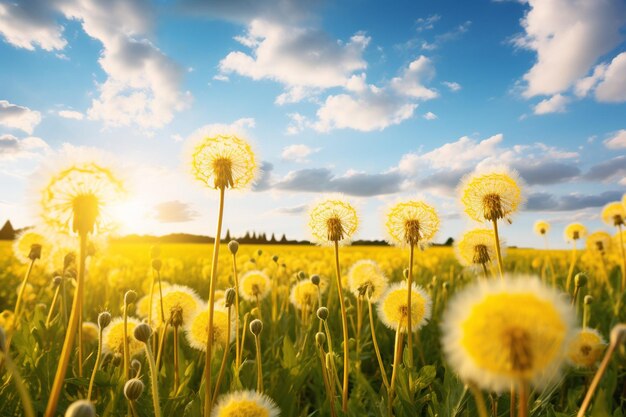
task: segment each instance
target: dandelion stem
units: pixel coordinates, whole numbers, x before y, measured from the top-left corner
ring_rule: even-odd
[[[179,370],[179,345],[178,334],[179,326],[175,325],[174,328],[173,343],[174,341],[174,393],[176,394],[178,391],[180,383]]]
[[[224,208],[225,186],[219,186],[219,207],[218,212],[217,227],[214,241],[210,281],[209,300],[208,329],[207,346],[206,353],[204,374],[205,382],[205,400],[204,417],[209,417],[210,413],[211,393],[212,395],[211,384],[211,366],[213,351],[212,347],[214,310],[215,292],[217,284],[217,273],[219,250],[221,238],[222,221]]]
[[[390,388],[388,378],[384,366],[380,352],[375,331],[375,327],[373,317],[372,308],[372,304],[368,293],[368,298],[367,302],[368,306],[369,317],[372,340],[375,351],[383,380],[383,382],[388,392]]]
[[[331,416],[336,417],[335,402],[334,396],[331,390],[329,377],[325,361],[325,353],[322,346],[319,346],[318,352],[319,352],[320,359],[323,379],[329,402],[331,411]]]
[[[498,269],[500,278],[503,279],[503,264],[501,252],[500,242],[498,228],[497,220],[495,217],[492,221],[493,225],[494,237],[496,253],[498,264]]]
[[[232,264],[234,281],[235,297],[235,327],[236,329],[235,334],[236,338],[235,345],[235,353],[236,355],[235,362],[237,373],[241,365],[241,361],[240,338],[239,334],[240,324],[239,295],[239,286],[238,273],[236,259],[236,252],[232,256]]]
[[[250,313],[246,313],[244,316],[244,320],[242,328],[241,344],[240,349],[241,349],[240,354],[240,359],[242,358],[245,341],[246,332],[247,326],[247,321],[249,314]]]
[[[412,298],[413,272],[414,256],[415,244],[411,242],[409,254],[409,264],[407,280],[407,337],[408,359],[408,366],[411,371],[414,363],[413,350],[413,338],[412,315]],[[409,390],[412,394],[413,390],[413,386],[412,375],[409,371]]]
[[[468,383],[468,387],[474,397],[479,417],[488,417],[487,409],[482,392],[478,388],[474,382]]]
[[[343,341],[344,346],[343,347],[344,362],[343,377],[342,402],[342,410],[347,413],[348,391],[349,363],[349,346],[348,341],[349,339],[347,317],[341,282],[341,274],[339,262],[339,244],[337,239],[334,242],[335,267],[336,273],[336,282],[340,304],[342,319]]]
[[[45,413],[45,417],[53,417],[56,411],[59,398],[65,377],[79,322],[80,308],[80,298],[82,297],[84,281],[85,271],[87,243],[87,235],[84,233],[80,233],[80,256],[77,285],[70,315],[69,322],[61,354],[46,409]]]
[[[518,396],[518,412],[517,417],[528,417],[528,411],[529,391],[529,387],[527,382],[523,381],[519,383]]]
[[[169,324],[169,322],[164,322],[166,323],[162,326],[162,330],[159,341],[159,348],[157,353],[156,362],[157,369],[161,369],[161,362],[162,356],[164,349],[167,336],[167,331]]]
[[[99,368],[102,351],[102,339],[103,329],[99,328],[99,333],[97,355],[96,359],[92,373],[89,384],[87,399],[91,401],[93,389],[93,385],[95,380],[96,373]]]
[[[5,352],[1,352],[4,357],[4,362],[6,365],[8,371],[12,374],[23,408],[25,417],[35,417],[35,414],[30,395],[26,387],[17,367],[13,362],[9,355],[8,350]]]
[[[395,391],[395,383],[397,375],[397,371],[400,363],[400,358],[402,355],[402,329],[400,324],[396,331],[394,347],[394,359],[392,373],[388,398],[388,413],[389,417],[393,416],[392,409],[393,402]]]
[[[626,287],[626,256],[625,252],[623,235],[622,230],[622,225],[620,224],[619,223],[618,228],[620,243],[620,247],[622,262],[622,269],[621,267],[622,277],[621,282],[620,293],[624,293],[623,292]]]
[[[216,383],[212,399],[211,400],[211,409],[219,393],[219,389],[223,378],[226,366],[230,344],[231,322],[231,311],[232,309],[229,305],[228,310],[227,331],[226,336],[227,340],[225,345],[221,364]]]
[[[157,370],[155,362],[154,357],[151,350],[149,340],[147,340],[144,344],[146,356],[149,366],[150,370],[151,386],[152,397],[155,417],[161,417],[161,413],[159,397],[158,388]]]
[[[16,302],[16,305],[14,311],[15,323],[16,329],[19,325],[20,309],[22,303],[24,292],[33,268],[36,258],[33,258],[29,264],[28,268],[22,283],[20,289]]]
[[[263,385],[262,361],[260,335],[255,335],[256,356],[257,368],[257,391],[262,394],[264,390]]]
[[[126,380],[130,379],[130,363],[129,346],[128,327],[127,329],[128,321],[128,306],[126,302],[126,296],[124,301],[123,322],[123,335],[124,339],[123,343],[124,367],[124,373]]]
[[[45,326],[48,328],[52,319],[52,316],[54,312],[56,304],[57,304],[58,296],[60,292],[60,284],[55,290],[55,292],[52,299],[50,307],[49,312],[46,319]]]
[[[567,278],[566,280],[566,284],[565,291],[568,293],[571,285],[571,281],[575,267],[577,256],[576,240],[573,240],[573,246],[571,260]]]
[[[360,371],[360,339],[362,323],[363,308],[362,304],[363,300],[362,297],[357,297],[357,314],[356,337],[356,369]]]

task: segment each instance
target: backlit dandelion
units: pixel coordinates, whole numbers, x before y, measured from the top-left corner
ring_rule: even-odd
[[[378,302],[378,312],[381,322],[391,329],[407,333],[408,311],[407,296],[408,288],[405,281],[390,286],[386,292]],[[431,300],[427,293],[419,286],[412,284],[412,304],[411,313],[412,317],[411,332],[414,332],[423,326],[430,317],[431,311]]]
[[[626,221],[626,207],[621,201],[607,204],[603,209],[601,215],[602,219],[607,225],[616,227],[618,228],[619,244],[622,261],[622,273],[621,290],[623,291],[626,286],[626,250],[624,249],[623,228]]]
[[[569,291],[575,267],[577,260],[577,241],[583,239],[587,234],[587,230],[585,226],[580,223],[572,223],[567,225],[564,231],[564,235],[566,242],[572,242],[572,248],[570,265],[566,281],[566,285],[565,287],[566,291]]]
[[[439,229],[440,221],[436,211],[433,207],[422,201],[411,200],[394,204],[387,212],[385,226],[390,243],[401,246],[424,246],[431,241]]]
[[[237,391],[221,396],[212,411],[210,416],[217,417],[278,417],[281,413],[274,401],[264,394],[255,391],[247,390],[245,391]]]
[[[195,314],[202,305],[202,301],[194,290],[188,287],[180,285],[172,285],[163,289],[163,294],[162,298],[157,296],[154,301],[153,308],[155,312],[155,322],[158,327],[166,324],[161,322],[161,306],[162,304],[165,320],[168,321],[172,319],[172,313],[179,310],[181,314],[182,323],[180,325],[185,325]]]
[[[603,338],[597,330],[588,328],[578,330],[568,346],[567,355],[568,362],[574,366],[588,368],[593,366],[601,359],[606,347],[606,343]]]
[[[295,308],[302,311],[306,311],[310,313],[316,305],[318,301],[318,286],[314,285],[310,280],[306,279],[298,282],[292,286],[289,297],[290,301]]]
[[[520,411],[526,410],[529,384],[541,387],[555,380],[563,361],[573,331],[574,313],[572,309],[559,293],[532,277],[507,277],[502,280],[479,281],[456,295],[449,303],[442,320],[442,344],[447,360],[464,381],[474,383],[484,389],[502,392],[509,390],[513,385],[520,396]]]
[[[47,237],[37,229],[28,229],[16,235],[13,245],[13,252],[15,256],[21,263],[26,264],[32,262],[36,255],[36,259],[40,259],[45,262],[52,245],[48,241]]]
[[[348,288],[356,298],[365,298],[369,294],[369,300],[375,304],[387,289],[388,281],[380,267],[374,260],[362,260],[355,263],[350,269],[348,273]]]
[[[490,229],[478,228],[467,231],[463,234],[455,245],[457,257],[462,265],[469,266],[476,266],[481,267],[486,277],[488,274],[488,266],[495,262],[497,258],[494,244],[493,233]]]
[[[271,288],[271,282],[268,276],[263,271],[257,270],[252,270],[241,276],[239,284],[240,294],[246,301],[253,302],[257,302],[263,299],[268,295]]]
[[[206,352],[206,342],[209,338],[208,329],[208,308],[205,307],[196,313],[185,327],[185,333],[187,341],[192,348]],[[235,332],[234,317],[231,318],[231,324],[230,328],[231,332],[230,337],[228,337],[228,313],[226,308],[216,306],[214,312],[213,335],[211,339],[213,344],[222,348],[226,345],[228,340],[234,340]]]
[[[113,319],[110,323],[104,330],[102,336],[103,340],[103,344],[102,348],[103,354],[124,356],[124,321],[122,317],[118,317]],[[130,357],[136,355],[142,352],[143,345],[132,336],[135,328],[137,326],[141,323],[138,319],[131,317],[127,318],[127,337]]]
[[[611,236],[609,233],[602,231],[597,231],[588,235],[586,242],[586,247],[589,251],[593,252],[604,253],[610,251],[612,245]]]
[[[510,216],[517,212],[523,202],[523,196],[517,172],[504,169],[496,169],[486,173],[477,172],[467,176],[462,181],[460,187],[460,198],[466,213],[471,218],[479,222],[491,222],[493,227],[496,252],[500,276],[502,276],[503,270],[502,258],[500,252],[500,246],[498,228],[498,221],[505,219],[510,221]]]
[[[536,234],[542,237],[546,236],[547,234],[550,230],[550,225],[547,221],[541,220],[539,220],[534,223],[533,229]]]

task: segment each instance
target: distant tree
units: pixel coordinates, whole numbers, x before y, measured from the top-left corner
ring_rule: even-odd
[[[274,233],[271,234],[270,243],[276,243],[277,241]]]
[[[15,231],[10,221],[8,219],[0,231],[0,240],[13,240],[15,237]]]
[[[452,246],[454,242],[454,239],[451,237],[450,237],[445,241],[444,246]]]
[[[280,243],[287,243],[288,241],[285,234],[283,234],[280,240]]]
[[[226,242],[230,242],[232,239],[230,234],[230,230],[228,228],[225,236],[224,239]]]

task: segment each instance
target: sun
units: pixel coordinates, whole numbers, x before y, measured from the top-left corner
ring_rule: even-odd
[[[151,212],[150,206],[147,202],[137,199],[130,199],[119,202],[111,207],[111,215],[119,226],[118,233],[123,235],[132,234],[144,234],[154,232],[153,216]]]

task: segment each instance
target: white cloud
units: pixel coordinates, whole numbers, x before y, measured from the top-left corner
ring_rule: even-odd
[[[362,55],[371,38],[358,32],[347,42],[335,41],[322,31],[312,28],[293,27],[265,20],[252,20],[248,26],[246,35],[235,38],[243,45],[253,50],[250,54],[239,51],[229,53],[219,64],[220,71],[224,74],[234,73],[257,80],[268,79],[282,83],[288,89],[288,97],[278,99],[279,102],[291,102],[303,96],[289,91],[291,87],[304,87],[322,89],[344,85],[355,71],[364,69],[367,65]]]
[[[423,118],[427,120],[434,120],[438,118],[438,116],[432,112],[429,111],[423,115]]]
[[[303,144],[295,144],[284,147],[281,154],[281,157],[286,160],[298,162],[300,163],[307,162],[307,157],[314,153],[319,151],[321,149],[315,149]]]
[[[218,74],[214,76],[213,79],[217,81],[227,82],[229,81],[229,77],[225,75],[221,74]]]
[[[78,120],[82,120],[84,117],[83,113],[77,111],[71,110],[60,110],[62,111],[58,111],[58,115],[63,118],[70,119]]]
[[[302,132],[305,128],[310,127],[310,123],[307,118],[303,115],[296,112],[288,114],[290,121],[288,125],[286,130],[286,134],[290,135],[294,135]]]
[[[427,30],[432,30],[434,27],[436,22],[438,22],[441,18],[441,16],[436,14],[432,14],[425,18],[419,18],[415,20],[416,28],[417,32],[421,32]]]
[[[40,152],[49,149],[48,144],[40,138],[32,136],[21,139],[9,134],[0,135],[0,160],[5,160],[23,158],[32,157],[36,155]]]
[[[393,78],[390,85],[398,94],[405,95],[416,99],[427,100],[438,97],[438,93],[434,90],[425,87],[424,83],[431,81],[435,74],[435,70],[430,59],[422,55],[410,63],[403,71],[401,76]]]
[[[225,123],[213,123],[202,126],[194,131],[187,137],[186,142],[188,147],[187,151],[191,152],[194,143],[208,136],[214,136],[218,134],[233,134],[250,140],[250,134],[249,129],[255,128],[255,118],[241,118],[229,124]],[[178,140],[175,136],[174,140]]]
[[[626,129],[621,129],[613,134],[612,136],[608,138],[603,142],[606,147],[610,149],[626,149]]]
[[[622,52],[621,54],[617,55],[607,67],[603,74],[603,79],[598,85],[595,91],[596,100],[603,102],[622,102],[626,101],[626,52]]]
[[[37,46],[47,51],[61,50],[65,47],[67,43],[63,36],[63,27],[57,24],[54,18],[54,11],[52,8],[52,0],[30,0],[18,2],[4,2],[0,3],[0,33],[5,39],[9,43],[16,47],[22,48],[33,51]]]
[[[537,52],[537,59],[534,65],[523,77],[527,84],[523,94],[526,98],[538,95],[553,95],[566,91],[578,80],[586,75],[598,59],[620,44],[622,37],[620,31],[626,20],[626,6],[622,0],[528,0],[530,8],[522,22],[525,33],[514,41],[519,46]]]
[[[562,113],[566,111],[566,106],[569,101],[568,98],[560,94],[557,94],[548,99],[545,99],[538,103],[534,108],[534,114],[539,115],[547,114],[552,113]]]
[[[103,121],[107,126],[121,126],[136,125],[147,130],[161,127],[170,122],[175,112],[184,109],[188,103],[189,96],[179,90],[184,70],[171,60],[147,39],[141,36],[150,31],[152,23],[152,11],[147,3],[140,0],[127,1],[119,0],[104,2],[93,0],[74,1],[62,2],[59,7],[67,18],[78,20],[87,34],[102,43],[103,49],[99,62],[108,78],[98,86],[100,96],[94,100],[87,114],[90,119]]]
[[[29,134],[32,134],[33,130],[41,121],[41,116],[40,112],[32,110],[26,107],[13,104],[6,100],[0,100],[0,125],[2,125],[10,128],[19,129]]]
[[[462,87],[459,83],[455,82],[443,81],[442,84],[443,84],[451,90],[449,91],[456,92],[462,89]]]

